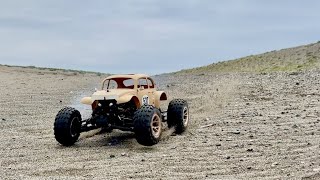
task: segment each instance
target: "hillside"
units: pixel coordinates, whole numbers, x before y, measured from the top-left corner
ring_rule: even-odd
[[[59,74],[70,75],[76,75],[80,74],[81,75],[88,74],[100,76],[106,76],[110,74],[105,74],[105,73],[89,71],[81,70],[68,69],[54,68],[41,67],[33,66],[24,66],[12,65],[0,64],[0,70],[2,71],[15,69],[13,70],[18,71],[26,73],[32,73],[47,74],[51,74],[55,75]]]
[[[233,60],[215,63],[211,64],[207,66],[190,69],[179,71],[182,73],[190,73],[213,72],[263,72],[286,71],[296,71],[315,68],[320,68],[320,40],[319,42],[307,45],[275,51],[273,51],[257,55],[253,55]]]

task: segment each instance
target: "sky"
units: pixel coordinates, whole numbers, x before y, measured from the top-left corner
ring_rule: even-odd
[[[156,74],[181,70],[260,53],[317,42],[320,38],[320,1],[315,0],[211,0],[74,0],[0,0],[0,64],[48,67],[73,69],[113,73],[139,73]]]

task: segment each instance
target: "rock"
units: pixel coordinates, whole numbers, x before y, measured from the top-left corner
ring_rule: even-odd
[[[319,172],[320,170],[320,168],[316,168],[312,170],[315,172]]]
[[[2,121],[6,121],[6,119],[4,118],[2,118]]]
[[[62,100],[58,101],[61,103],[62,103]]]
[[[128,154],[126,153],[121,153],[121,156],[128,156]]]
[[[230,159],[232,157],[228,156],[227,155],[226,159]]]
[[[115,158],[115,155],[111,154],[110,157],[111,158]]]
[[[141,159],[142,162],[145,162],[145,159]]]
[[[299,75],[299,72],[293,72],[289,73],[290,76],[294,76]]]
[[[252,167],[247,167],[248,170],[252,169]]]
[[[231,132],[234,134],[240,134],[240,131],[238,130]]]
[[[300,85],[300,83],[298,82],[294,83],[297,85]]]
[[[274,167],[280,164],[277,162],[273,162],[275,163],[272,163],[271,167]]]
[[[218,147],[222,145],[219,143],[215,145]]]
[[[249,152],[253,152],[253,149],[251,148],[246,150]]]
[[[297,128],[299,127],[295,124],[291,127],[293,128]]]

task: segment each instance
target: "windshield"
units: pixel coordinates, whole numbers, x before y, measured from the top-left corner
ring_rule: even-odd
[[[102,88],[103,90],[112,89],[134,89],[134,80],[129,78],[116,78],[112,79],[107,79],[103,82],[103,86]]]

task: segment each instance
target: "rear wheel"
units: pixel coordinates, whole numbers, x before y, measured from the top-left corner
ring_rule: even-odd
[[[79,111],[71,107],[66,107],[62,109],[61,109],[56,116],[54,126],[54,131],[55,139],[61,144],[65,146],[70,146],[74,144],[78,139],[80,135],[81,131],[81,115]]]
[[[182,99],[175,99],[170,102],[168,107],[167,116],[168,127],[170,128],[173,127],[175,128],[175,133],[179,134],[183,133],[186,129],[189,123],[190,118],[189,117],[189,110],[187,101],[186,101]]]
[[[142,106],[141,108],[136,111],[133,119],[134,121],[134,130],[138,143],[139,143],[146,146],[150,146],[154,145],[158,143],[160,139],[162,130],[162,122],[161,115],[159,110],[152,106]]]

